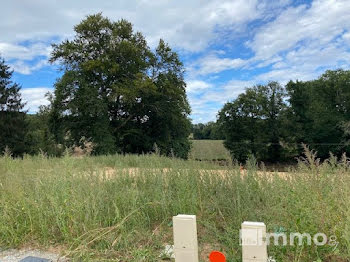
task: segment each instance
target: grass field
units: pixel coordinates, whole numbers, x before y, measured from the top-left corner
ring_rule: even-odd
[[[271,180],[271,174],[265,174],[263,170],[258,173],[253,159],[247,165],[247,173],[243,177],[238,166],[227,166],[224,173],[215,170],[220,167],[197,161],[185,161],[152,155],[138,156],[117,156],[110,156],[74,158],[68,156],[58,159],[49,159],[43,156],[27,157],[22,160],[5,157],[0,158],[0,248],[20,247],[25,246],[53,247],[77,261],[160,261],[159,255],[166,244],[172,244],[172,216],[181,213],[197,215],[200,252],[201,261],[208,261],[207,256],[212,249],[222,250],[227,256],[229,261],[241,261],[241,248],[239,244],[239,231],[242,221],[262,221],[266,223],[269,232],[281,231],[288,232],[306,232],[312,235],[321,232],[337,238],[338,245],[313,246],[269,246],[269,255],[274,257],[277,261],[350,261],[350,166],[348,160],[344,159],[339,163],[333,159],[320,165],[309,156],[309,163],[300,163],[296,170],[291,170],[288,177],[275,176]]]
[[[196,160],[202,160],[206,161],[217,160],[228,160],[230,159],[230,155],[228,151],[224,146],[222,140],[192,140],[192,150],[191,148],[190,158]]]

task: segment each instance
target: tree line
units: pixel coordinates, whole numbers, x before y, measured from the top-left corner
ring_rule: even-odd
[[[216,122],[192,125],[189,116],[191,112],[186,93],[186,84],[184,78],[184,67],[177,54],[162,39],[155,50],[151,50],[142,34],[134,31],[132,25],[127,20],[112,21],[100,14],[87,17],[74,27],[75,35],[72,40],[67,40],[53,46],[50,62],[59,64],[62,75],[55,83],[54,93],[47,96],[50,102],[48,106],[41,106],[38,113],[31,115],[26,112],[20,94],[21,86],[11,80],[13,73],[3,59],[0,59],[0,152],[9,151],[15,156],[43,152],[51,156],[60,156],[65,149],[77,147],[92,147],[92,154],[131,153],[146,153],[156,150],[162,154],[186,158],[190,149],[190,132],[194,139],[222,139],[235,160],[244,161],[251,155],[268,162],[289,161],[302,153],[302,144],[306,144],[318,152],[319,156],[323,158],[328,157],[331,151],[336,156],[349,151],[350,121],[350,71],[338,70],[325,72],[320,78],[310,81],[290,81],[285,87],[276,82],[249,87],[234,100],[225,104],[219,112]]]
[[[221,140],[225,139],[224,134],[217,123],[218,122],[211,121],[207,123],[202,123],[194,124],[193,123],[191,133],[192,131],[192,138],[196,140]]]
[[[313,150],[317,151],[319,157],[326,158],[332,153],[337,156],[350,151],[349,143],[350,127],[350,71],[340,70],[327,71],[318,79],[310,81],[291,81],[284,87],[277,82],[271,82],[266,85],[258,85],[247,89],[234,100],[225,104],[219,113],[217,123],[224,132],[225,140],[225,145],[229,150],[234,158],[243,162],[249,155],[254,155],[257,159],[268,162],[289,161],[302,154],[304,150],[303,144],[308,146]]]

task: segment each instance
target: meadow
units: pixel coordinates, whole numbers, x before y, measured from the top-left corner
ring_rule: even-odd
[[[190,154],[190,159],[194,160],[209,161],[226,161],[230,159],[230,155],[227,149],[224,147],[223,140],[191,140],[192,144],[192,146]]]
[[[223,167],[204,162],[188,160],[188,161],[154,155],[118,155],[75,158],[67,154],[61,158],[48,158],[43,155],[21,159],[14,159],[9,156],[0,157],[0,248],[14,248],[29,247],[54,248],[75,261],[162,261],[159,255],[166,244],[172,244],[172,216],[180,213],[197,215],[199,245],[201,261],[207,261],[208,253],[214,249],[223,251],[230,262],[241,261],[241,248],[239,244],[239,229],[243,221],[262,221],[266,223],[269,232],[306,232],[313,235],[319,232],[336,237],[338,245],[310,246],[279,246],[269,245],[268,253],[278,261],[350,261],[350,161],[344,157],[338,160],[334,157],[320,164],[310,151],[305,159],[283,176],[265,171],[263,167],[259,168],[254,159],[250,159],[246,165],[246,172],[242,174],[239,166],[231,165]]]

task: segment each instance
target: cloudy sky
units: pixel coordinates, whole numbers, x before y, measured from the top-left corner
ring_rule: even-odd
[[[146,37],[150,46],[154,47],[160,38],[166,40],[179,53],[186,68],[187,90],[192,109],[192,119],[196,122],[204,122],[215,120],[217,112],[225,102],[232,100],[247,87],[272,80],[284,83],[292,79],[307,80],[316,78],[326,70],[340,68],[348,69],[350,64],[350,0],[316,0],[312,1],[298,0],[179,0],[116,0],[112,1],[100,0],[11,0],[2,3],[0,30],[0,53],[12,67],[15,72],[14,79],[23,86],[22,92],[30,112],[35,112],[39,105],[47,103],[44,97],[45,92],[52,91],[53,84],[60,75],[56,68],[47,62],[51,49],[51,44],[73,37],[73,26],[89,14],[101,12],[113,20],[124,18],[132,22],[137,30],[142,32]]]

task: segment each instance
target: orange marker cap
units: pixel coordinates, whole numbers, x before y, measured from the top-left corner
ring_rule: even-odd
[[[218,251],[212,251],[209,256],[210,262],[226,262],[226,259],[224,254]]]

